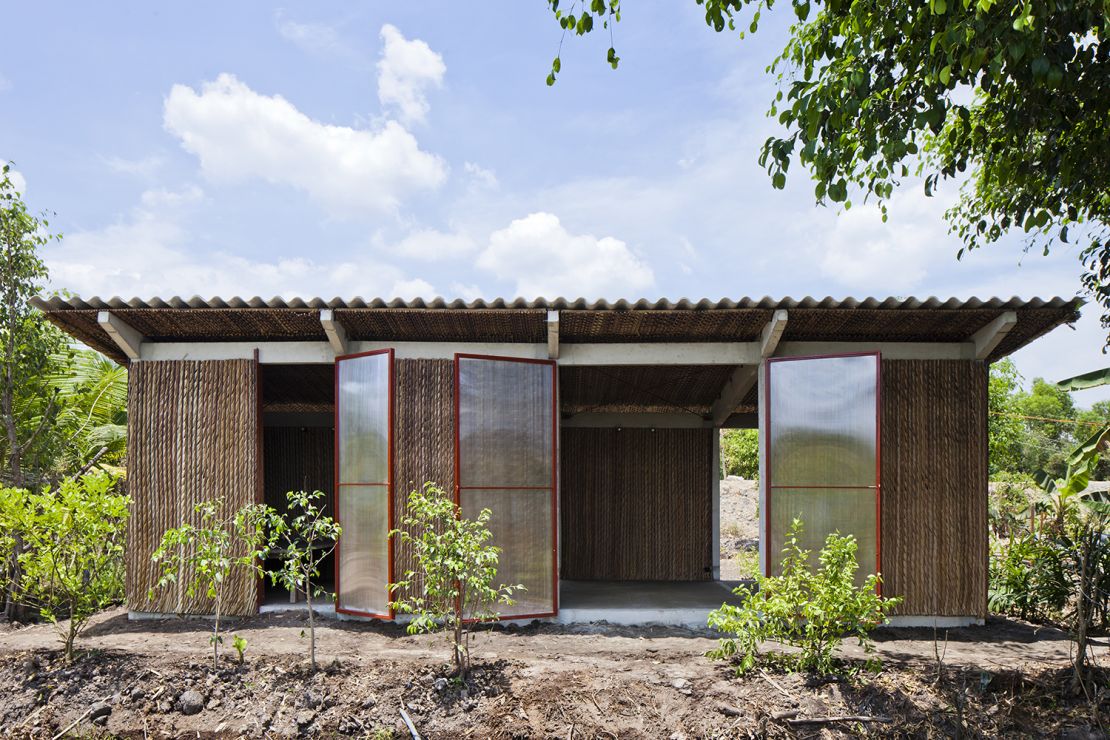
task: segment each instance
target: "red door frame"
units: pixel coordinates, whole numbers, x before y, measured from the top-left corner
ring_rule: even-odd
[[[466,359],[547,365],[551,366],[552,398],[551,427],[552,449],[550,496],[551,500],[552,558],[552,612],[505,616],[498,618],[504,620],[531,619],[557,616],[559,607],[558,570],[558,523],[557,478],[558,463],[557,364],[555,360],[536,359],[460,353],[455,353],[454,358],[454,410],[455,478],[454,493],[456,506],[461,510],[461,491],[465,489],[504,490],[547,490],[547,487],[495,486],[463,486],[461,479],[460,450],[460,360]]]
[[[387,519],[387,532],[392,531],[394,527],[394,441],[395,366],[393,349],[382,349],[346,355],[336,356],[334,368],[335,395],[334,402],[334,478],[333,507],[335,522],[341,526],[338,499],[343,485],[386,486],[388,502]],[[340,452],[339,365],[341,361],[382,354],[388,355],[388,406],[387,483],[342,483],[340,476]],[[395,610],[390,606],[387,615],[340,607],[340,571],[342,536],[337,543],[334,556],[335,606],[337,613],[391,620],[395,618]],[[387,537],[388,555],[387,596],[389,596],[388,584],[394,582],[394,555],[392,542]]]
[[[772,491],[776,488],[788,488],[861,489],[872,488],[875,492],[876,518],[876,573],[882,573],[881,521],[881,412],[882,408],[881,389],[881,353],[876,351],[821,355],[768,358],[765,364],[764,375],[764,402],[766,406],[765,442],[764,447],[766,482],[765,520],[764,534],[766,538],[764,573],[766,577],[771,577],[771,523]],[[775,486],[773,482],[771,460],[771,431],[772,425],[771,400],[771,364],[778,362],[830,359],[862,356],[874,357],[876,365],[876,385],[875,394],[876,412],[875,445],[876,466],[874,486]],[[878,592],[882,595],[882,585],[880,581]]]

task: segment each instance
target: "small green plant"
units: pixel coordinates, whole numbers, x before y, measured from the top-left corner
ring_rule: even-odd
[[[465,681],[470,665],[470,635],[473,624],[497,618],[496,605],[513,605],[512,593],[524,589],[522,585],[495,585],[500,548],[487,544],[492,536],[487,526],[492,512],[484,508],[473,521],[463,517],[459,508],[438,485],[428,482],[409,494],[406,514],[402,521],[407,529],[390,531],[390,535],[412,545],[418,571],[406,571],[404,580],[389,585],[391,592],[410,591],[410,595],[392,602],[393,609],[415,616],[406,628],[410,634],[443,630],[451,646],[454,675]],[[422,589],[419,593],[413,587],[418,576]]]
[[[155,590],[183,579],[186,594],[192,598],[200,588],[214,603],[214,626],[210,642],[213,648],[213,669],[219,669],[219,648],[223,641],[220,631],[220,623],[228,581],[232,572],[240,569],[257,570],[256,560],[264,539],[265,507],[258,505],[248,505],[230,515],[225,514],[222,500],[201,502],[194,507],[200,524],[183,523],[180,527],[166,531],[152,558],[162,569],[161,578],[147,596],[153,598]]]
[[[238,657],[238,662],[241,666],[244,662],[244,655],[248,645],[248,641],[240,635],[234,635],[232,641],[232,647],[237,651]]]
[[[312,670],[317,671],[315,622],[312,598],[324,593],[316,582],[321,564],[334,550],[342,530],[332,517],[324,515],[321,505],[326,494],[318,490],[313,492],[295,491],[287,492],[288,510],[284,516],[268,508],[264,511],[268,536],[266,546],[259,554],[259,560],[267,556],[277,556],[280,560],[280,568],[266,571],[274,584],[279,584],[292,593],[303,591],[306,596],[309,617],[310,659]]]
[[[708,626],[732,636],[719,640],[719,647],[706,655],[713,659],[738,659],[737,674],[745,673],[757,664],[762,643],[771,641],[798,648],[800,652],[777,655],[776,659],[792,669],[832,673],[837,669],[832,655],[847,634],[855,635],[868,653],[873,649],[869,632],[887,621],[887,614],[900,602],[901,598],[884,598],[878,595],[879,575],[869,575],[861,586],[855,586],[857,544],[854,537],[830,533],[818,557],[820,566],[815,573],[810,565],[810,552],[797,545],[803,524],[795,518],[788,533],[782,552],[782,576],[757,576],[756,587],[740,586],[733,592],[744,599],[740,605],[724,604],[709,615]]]
[[[1025,620],[1052,621],[1059,619],[1070,598],[1070,586],[1064,563],[1065,552],[1057,539],[1037,533],[1023,533],[1006,540],[992,536],[990,546],[988,605],[990,612],[1015,616]]]
[[[18,558],[23,576],[21,600],[36,608],[41,616],[56,627],[63,642],[65,660],[72,663],[74,643],[92,615],[121,598],[123,591],[123,553],[129,498],[116,492],[116,479],[108,473],[99,472],[78,478],[65,479],[54,492],[47,487],[42,493],[4,496],[9,502],[22,501],[21,514],[14,515],[14,503],[6,516],[17,520],[24,547]]]

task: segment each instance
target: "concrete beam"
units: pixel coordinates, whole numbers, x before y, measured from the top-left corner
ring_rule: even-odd
[[[558,359],[559,355],[559,311],[548,311],[546,320],[547,332],[548,359]]]
[[[118,317],[113,315],[108,311],[99,311],[97,315],[97,321],[100,326],[120,348],[130,360],[140,359],[145,336]]]
[[[758,371],[758,364],[737,366],[711,408],[710,417],[715,426],[721,426],[732,415],[736,408],[756,383],[756,375]],[[786,310],[776,310],[771,319],[761,331],[760,348],[760,361],[773,355],[779,343],[787,324],[788,315]]]
[[[566,366],[677,365],[758,365],[762,357],[762,341],[749,342],[683,343],[614,343],[594,344],[560,343],[559,365]],[[142,341],[141,360],[179,360],[252,359],[255,348],[260,351],[260,361],[264,364],[283,363],[300,364],[332,363],[336,352],[327,341],[205,342],[160,342]],[[548,345],[543,343],[362,341],[347,340],[348,353],[393,348],[398,359],[453,359],[455,353],[481,354],[529,359],[548,359]],[[808,342],[779,342],[774,356],[805,356],[854,352],[880,351],[885,359],[973,359],[974,345],[970,343]]]
[[[323,327],[329,343],[333,349],[336,355],[343,355],[350,354],[347,333],[344,327],[335,317],[333,309],[320,309],[320,322]]]
[[[619,427],[634,428],[705,428],[710,426],[709,422],[694,414],[669,412],[658,413],[646,412],[580,412],[561,419],[561,428],[615,428]]]
[[[974,345],[974,360],[985,360],[1017,323],[1017,314],[1013,311],[1007,311],[976,332],[971,338]]]

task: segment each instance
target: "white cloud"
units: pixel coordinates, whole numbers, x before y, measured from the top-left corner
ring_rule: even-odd
[[[883,224],[878,205],[859,205],[839,214],[816,246],[821,272],[849,289],[869,291],[881,284],[885,293],[904,293],[914,290],[937,264],[954,262],[956,248],[948,235],[943,213],[951,201],[943,196],[926,197],[917,183],[906,183],[888,203],[889,219]]]
[[[407,40],[395,26],[387,24],[381,28],[380,35],[384,43],[378,65],[378,95],[382,106],[395,108],[403,122],[424,122],[429,109],[425,90],[430,86],[441,87],[446,67],[440,54],[433,51],[424,41],[417,39]]]
[[[448,233],[430,229],[420,229],[407,235],[393,247],[393,251],[402,256],[414,259],[434,261],[457,258],[473,251],[477,245],[468,235],[461,233]]]
[[[281,36],[306,52],[317,54],[333,54],[346,57],[358,57],[357,53],[344,42],[334,27],[326,23],[314,22],[298,22],[285,17],[284,11],[278,10],[274,15],[275,28]]]
[[[471,185],[476,189],[496,189],[499,184],[496,175],[492,170],[484,168],[475,163],[467,161],[464,165],[464,169],[471,179]]]
[[[392,291],[391,296],[410,300],[418,297],[427,299],[435,297],[435,290],[433,286],[425,280],[418,278],[402,280],[394,284]]]
[[[484,292],[477,284],[467,284],[459,282],[455,282],[450,285],[451,295],[462,299],[466,301],[471,301],[483,296]]]
[[[636,256],[624,242],[612,237],[598,238],[589,234],[571,235],[554,214],[537,212],[511,222],[509,226],[491,234],[489,245],[479,256],[476,264],[503,279],[515,279],[515,294],[524,297],[634,297],[655,283],[652,269]]]
[[[215,182],[239,182],[255,178],[300,189],[334,215],[344,216],[395,211],[408,193],[438,188],[446,180],[446,165],[439,157],[421,150],[415,138],[396,121],[387,121],[379,130],[364,130],[320,123],[307,116],[280,95],[268,96],[255,92],[231,74],[221,74],[215,81],[204,83],[199,92],[185,85],[174,85],[164,104],[164,127],[180,139],[184,148],[198,157],[203,174]]]
[[[114,172],[146,178],[150,178],[158,172],[165,163],[165,157],[158,155],[151,155],[136,159],[129,159],[113,156],[103,158],[104,163]]]
[[[87,297],[92,295],[151,296],[284,296],[398,296],[431,295],[435,291],[426,281],[410,279],[395,267],[368,257],[347,258],[333,262],[320,262],[304,257],[253,260],[225,251],[198,250],[186,226],[194,218],[205,194],[193,185],[179,191],[153,190],[144,193],[140,202],[127,217],[105,228],[70,233],[59,243],[51,244],[45,251],[53,287],[66,289]]]

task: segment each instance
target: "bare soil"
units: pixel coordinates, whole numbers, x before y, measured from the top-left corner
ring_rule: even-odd
[[[756,562],[759,540],[758,504],[759,494],[758,481],[741,479],[733,475],[721,480],[720,491],[720,557],[721,579],[730,581],[751,578],[758,566]]]
[[[466,687],[446,679],[446,644],[441,636],[407,636],[399,626],[326,620],[318,631],[322,671],[314,674],[307,667],[306,614],[266,615],[236,622],[230,631],[249,640],[245,665],[239,666],[229,648],[218,671],[212,671],[207,620],[129,621],[121,608],[98,615],[79,644],[84,653],[71,668],[61,662],[55,635],[47,624],[0,631],[0,735],[49,739],[84,715],[71,732],[79,736],[174,737],[409,736],[400,714],[402,706],[426,738],[655,737],[1041,736],[1102,737],[1094,712],[1110,709],[1106,696],[1095,706],[1062,690],[1070,674],[1066,635],[1008,620],[943,633],[937,643],[931,630],[881,630],[877,635],[883,672],[849,679],[760,672],[737,678],[728,664],[706,660],[703,653],[717,644],[709,633],[672,628],[539,625],[499,628],[476,635],[476,666]],[[843,656],[850,661],[864,657],[858,647],[847,646]],[[944,651],[943,664],[936,661],[933,649]],[[866,720],[834,720],[859,715]]]

